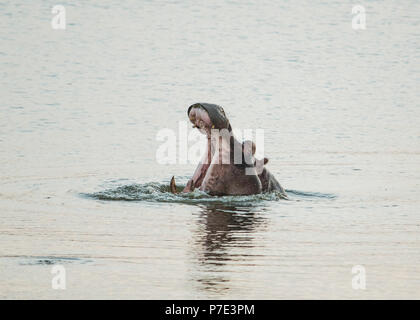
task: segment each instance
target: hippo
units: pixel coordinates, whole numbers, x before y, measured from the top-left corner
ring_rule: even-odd
[[[223,108],[219,105],[206,103],[197,103],[192,105],[188,109],[187,114],[194,127],[207,136],[207,143],[206,150],[192,177],[188,182],[182,192],[191,192],[196,188],[209,194],[217,196],[230,195],[249,195],[275,191],[279,192],[282,196],[287,197],[285,190],[264,165],[268,163],[268,158],[260,159],[254,158],[256,146],[252,141],[239,142],[233,135],[232,128]],[[170,189],[172,193],[177,193],[176,188],[175,179],[173,176],[170,183]]]

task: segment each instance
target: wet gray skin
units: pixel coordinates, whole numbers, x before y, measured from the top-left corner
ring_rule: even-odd
[[[208,141],[206,151],[202,159],[196,169],[193,175],[182,192],[190,192],[197,188],[211,195],[250,195],[265,192],[271,192],[276,190],[286,196],[286,193],[274,176],[264,166],[268,161],[267,157],[258,161],[254,156],[255,152],[255,145],[252,141],[239,142],[233,135],[231,126],[222,107],[214,104],[202,103],[197,103],[192,105],[188,109],[188,116],[194,127],[207,136]],[[171,178],[171,192],[176,193],[175,177]]]

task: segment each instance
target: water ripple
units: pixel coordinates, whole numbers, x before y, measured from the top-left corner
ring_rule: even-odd
[[[332,194],[313,192],[307,192],[292,190],[286,190],[291,197],[285,198],[280,192],[273,192],[254,195],[238,196],[212,196],[197,189],[189,193],[181,193],[175,194],[171,193],[168,184],[153,182],[141,184],[136,183],[114,187],[91,193],[81,193],[80,195],[84,197],[107,201],[141,201],[195,204],[203,203],[214,204],[233,204],[241,206],[252,206],[265,201],[293,200],[295,197],[300,198],[319,198],[334,199],[336,196]],[[180,185],[176,187],[179,192],[185,187]]]

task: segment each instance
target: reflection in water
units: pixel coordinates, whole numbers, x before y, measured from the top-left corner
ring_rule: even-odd
[[[203,206],[197,221],[198,227],[195,233],[194,264],[197,268],[197,274],[195,280],[199,282],[201,288],[207,291],[218,292],[229,290],[229,273],[240,264],[241,261],[245,261],[250,258],[249,249],[253,247],[253,241],[256,231],[261,229],[265,224],[265,219],[257,212],[255,207],[239,207],[217,204]]]

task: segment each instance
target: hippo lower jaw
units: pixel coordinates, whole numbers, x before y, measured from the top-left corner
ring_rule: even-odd
[[[245,167],[239,168],[231,162],[231,141],[227,139],[220,139],[218,142],[216,138],[212,140],[210,134],[207,134],[207,142],[206,151],[196,169],[192,177],[182,191],[184,193],[194,191],[196,188],[212,195],[241,194],[252,194],[261,192],[261,185],[255,172],[254,177],[249,174],[245,174]],[[171,192],[176,193],[175,177],[172,177],[170,185]]]

